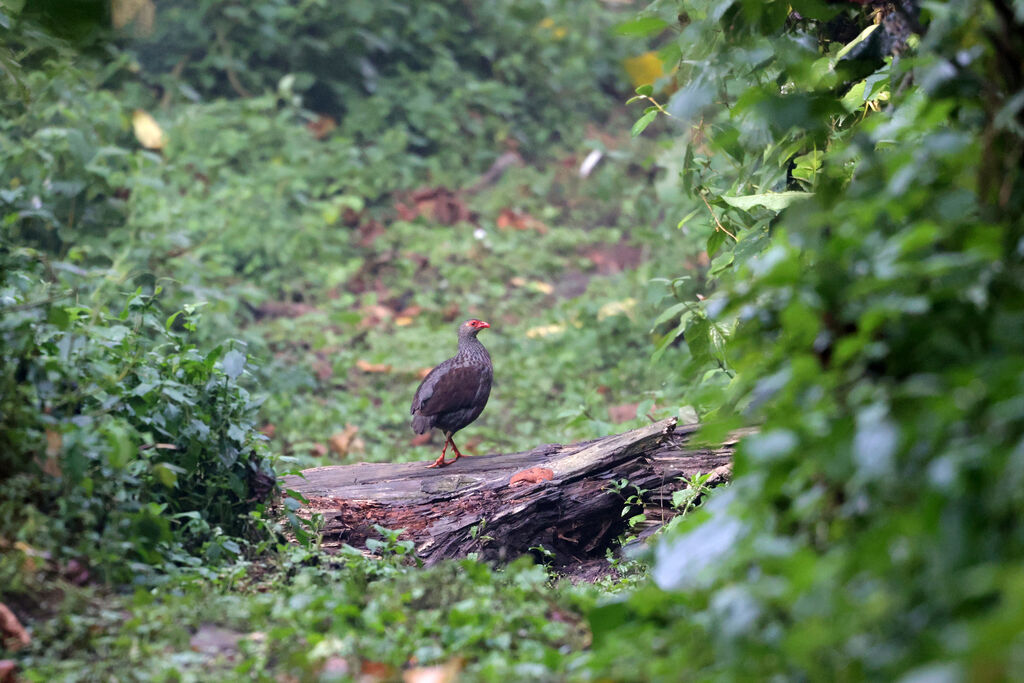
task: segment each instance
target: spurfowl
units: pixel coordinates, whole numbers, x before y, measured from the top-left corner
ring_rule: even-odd
[[[436,427],[445,434],[445,443],[441,454],[429,467],[441,467],[453,463],[462,455],[453,441],[453,434],[472,423],[482,412],[488,400],[493,378],[493,368],[489,354],[477,337],[480,330],[491,327],[488,323],[475,319],[471,319],[461,324],[458,331],[458,353],[431,370],[417,389],[411,405],[412,429],[418,434],[423,434]],[[449,462],[444,459],[449,443],[455,452],[455,458]]]

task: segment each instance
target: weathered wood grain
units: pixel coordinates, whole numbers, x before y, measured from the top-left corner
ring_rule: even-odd
[[[285,476],[284,486],[301,494],[308,502],[299,513],[324,515],[324,546],[329,549],[346,543],[361,549],[368,537],[375,537],[374,524],[404,531],[402,537],[414,541],[418,556],[428,564],[474,552],[487,559],[508,560],[541,546],[552,553],[555,567],[601,556],[623,530],[623,496],[608,489],[611,482],[623,479],[648,491],[649,504],[665,518],[671,515],[668,504],[673,491],[684,487],[678,478],[714,471],[717,482],[728,478],[735,439],[717,448],[686,448],[695,425],[678,427],[673,418],[620,434],[571,445],[546,444],[525,452],[464,457],[442,469],[426,469],[426,463],[369,463],[308,469],[299,476]]]

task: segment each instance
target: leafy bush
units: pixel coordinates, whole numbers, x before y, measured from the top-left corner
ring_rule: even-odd
[[[122,674],[128,664],[138,679],[208,679],[212,672],[230,680],[270,674],[314,681],[337,674],[395,679],[411,667],[451,666],[468,680],[560,680],[577,668],[586,635],[575,608],[571,589],[559,596],[551,591],[545,570],[520,560],[499,571],[472,560],[445,563],[415,571],[381,573],[381,561],[366,559],[357,551],[318,567],[299,567],[291,580],[260,584],[252,591],[222,590],[208,584],[181,587],[174,597],[141,590],[133,596],[109,596],[98,605],[69,603],[58,617],[39,626],[38,638],[20,657],[27,679],[85,681]]]
[[[504,140],[520,142],[536,153],[562,136],[579,137],[573,122],[599,113],[604,99],[602,88],[613,87],[618,68],[614,43],[608,32],[609,13],[590,6],[584,12],[567,2],[496,2],[470,6],[453,0],[429,3],[377,2],[315,3],[263,2],[249,5],[221,0],[206,0],[198,5],[191,2],[159,3],[149,38],[134,42],[142,64],[175,96],[245,96],[276,90],[281,82],[303,95],[308,108],[337,119],[341,134],[362,144],[376,144],[381,137],[398,136],[403,145],[439,170],[468,160],[473,167],[497,155]],[[465,146],[466,139],[479,140],[481,145]]]
[[[32,252],[2,248],[0,274],[0,368],[0,493],[0,534],[7,543],[24,543],[23,549],[52,552],[56,558],[76,558],[114,582],[147,572],[146,566],[175,562],[197,563],[242,553],[238,538],[255,531],[248,512],[259,508],[275,484],[266,452],[251,424],[256,403],[238,383],[247,363],[244,350],[228,344],[203,353],[188,341],[199,315],[190,307],[164,321],[153,295],[131,294],[117,314],[89,301],[86,278],[74,278],[79,289],[65,290],[69,279],[50,284],[41,258]],[[4,555],[3,571],[16,587],[18,553]]]
[[[17,31],[0,27],[0,33],[13,58],[2,75],[20,88],[6,88],[0,98],[0,166],[4,183],[0,189],[0,210],[6,211],[6,238],[39,247],[52,254],[65,254],[86,236],[101,237],[123,221],[126,177],[138,159],[130,153],[130,103],[101,85],[126,64],[123,58],[114,58],[103,70],[71,67],[74,52],[70,45],[44,33],[37,25],[27,22]],[[95,64],[92,59],[82,58],[89,67]]]
[[[680,56],[680,87],[663,108],[692,127],[673,150],[713,257],[706,279],[680,283],[679,301],[662,317],[688,345],[704,393],[710,441],[740,423],[761,422],[761,433],[744,441],[736,457],[736,483],[655,552],[654,586],[593,613],[598,670],[628,677],[892,679],[903,673],[954,680],[1009,677],[1019,666],[1024,618],[1024,502],[1020,494],[1024,429],[1024,273],[1021,213],[1024,206],[1020,20],[1005,4],[966,1],[927,5],[905,2],[876,10],[794,2],[793,9],[762,2],[687,3],[683,12],[648,22],[655,28],[681,22],[678,40],[663,54]],[[616,643],[642,639],[655,649],[624,658]]]

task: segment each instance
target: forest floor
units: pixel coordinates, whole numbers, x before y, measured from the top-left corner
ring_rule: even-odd
[[[509,151],[482,177],[462,188],[432,185],[394,196],[392,205],[342,213],[326,238],[325,253],[347,253],[344,262],[310,262],[301,282],[231,282],[232,309],[210,306],[214,329],[244,340],[260,366],[263,428],[282,474],[320,465],[433,459],[441,443],[437,435],[414,436],[408,427],[408,402],[424,371],[453,352],[458,321],[474,316],[492,323],[483,339],[494,359],[496,380],[484,416],[461,434],[466,454],[522,451],[540,443],[567,443],[619,432],[667,417],[692,418],[693,411],[664,378],[670,362],[653,367],[651,325],[669,292],[665,281],[701,264],[703,236],[679,235],[676,216],[654,209],[660,147],[649,139],[631,139],[625,112],[603,131],[593,128],[585,145],[538,166]],[[616,555],[554,572],[543,564],[545,548],[501,568],[470,558],[420,568],[399,532],[381,528],[371,556],[351,548],[329,556],[320,550],[316,533],[300,542],[268,544],[260,561],[240,560],[213,571],[184,556],[181,572],[126,593],[103,588],[65,566],[44,603],[10,605],[33,623],[33,639],[23,663],[29,680],[301,680],[357,677],[361,680],[450,680],[457,673],[470,680],[538,680],[570,677],[583,665],[592,634],[583,614],[644,576],[643,564]],[[621,481],[616,492],[628,510],[629,484]],[[182,268],[197,268],[188,253],[179,256]]]

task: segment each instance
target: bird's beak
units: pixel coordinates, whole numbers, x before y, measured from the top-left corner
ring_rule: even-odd
[[[482,321],[480,321],[479,329],[489,328],[491,327],[489,323]]]

